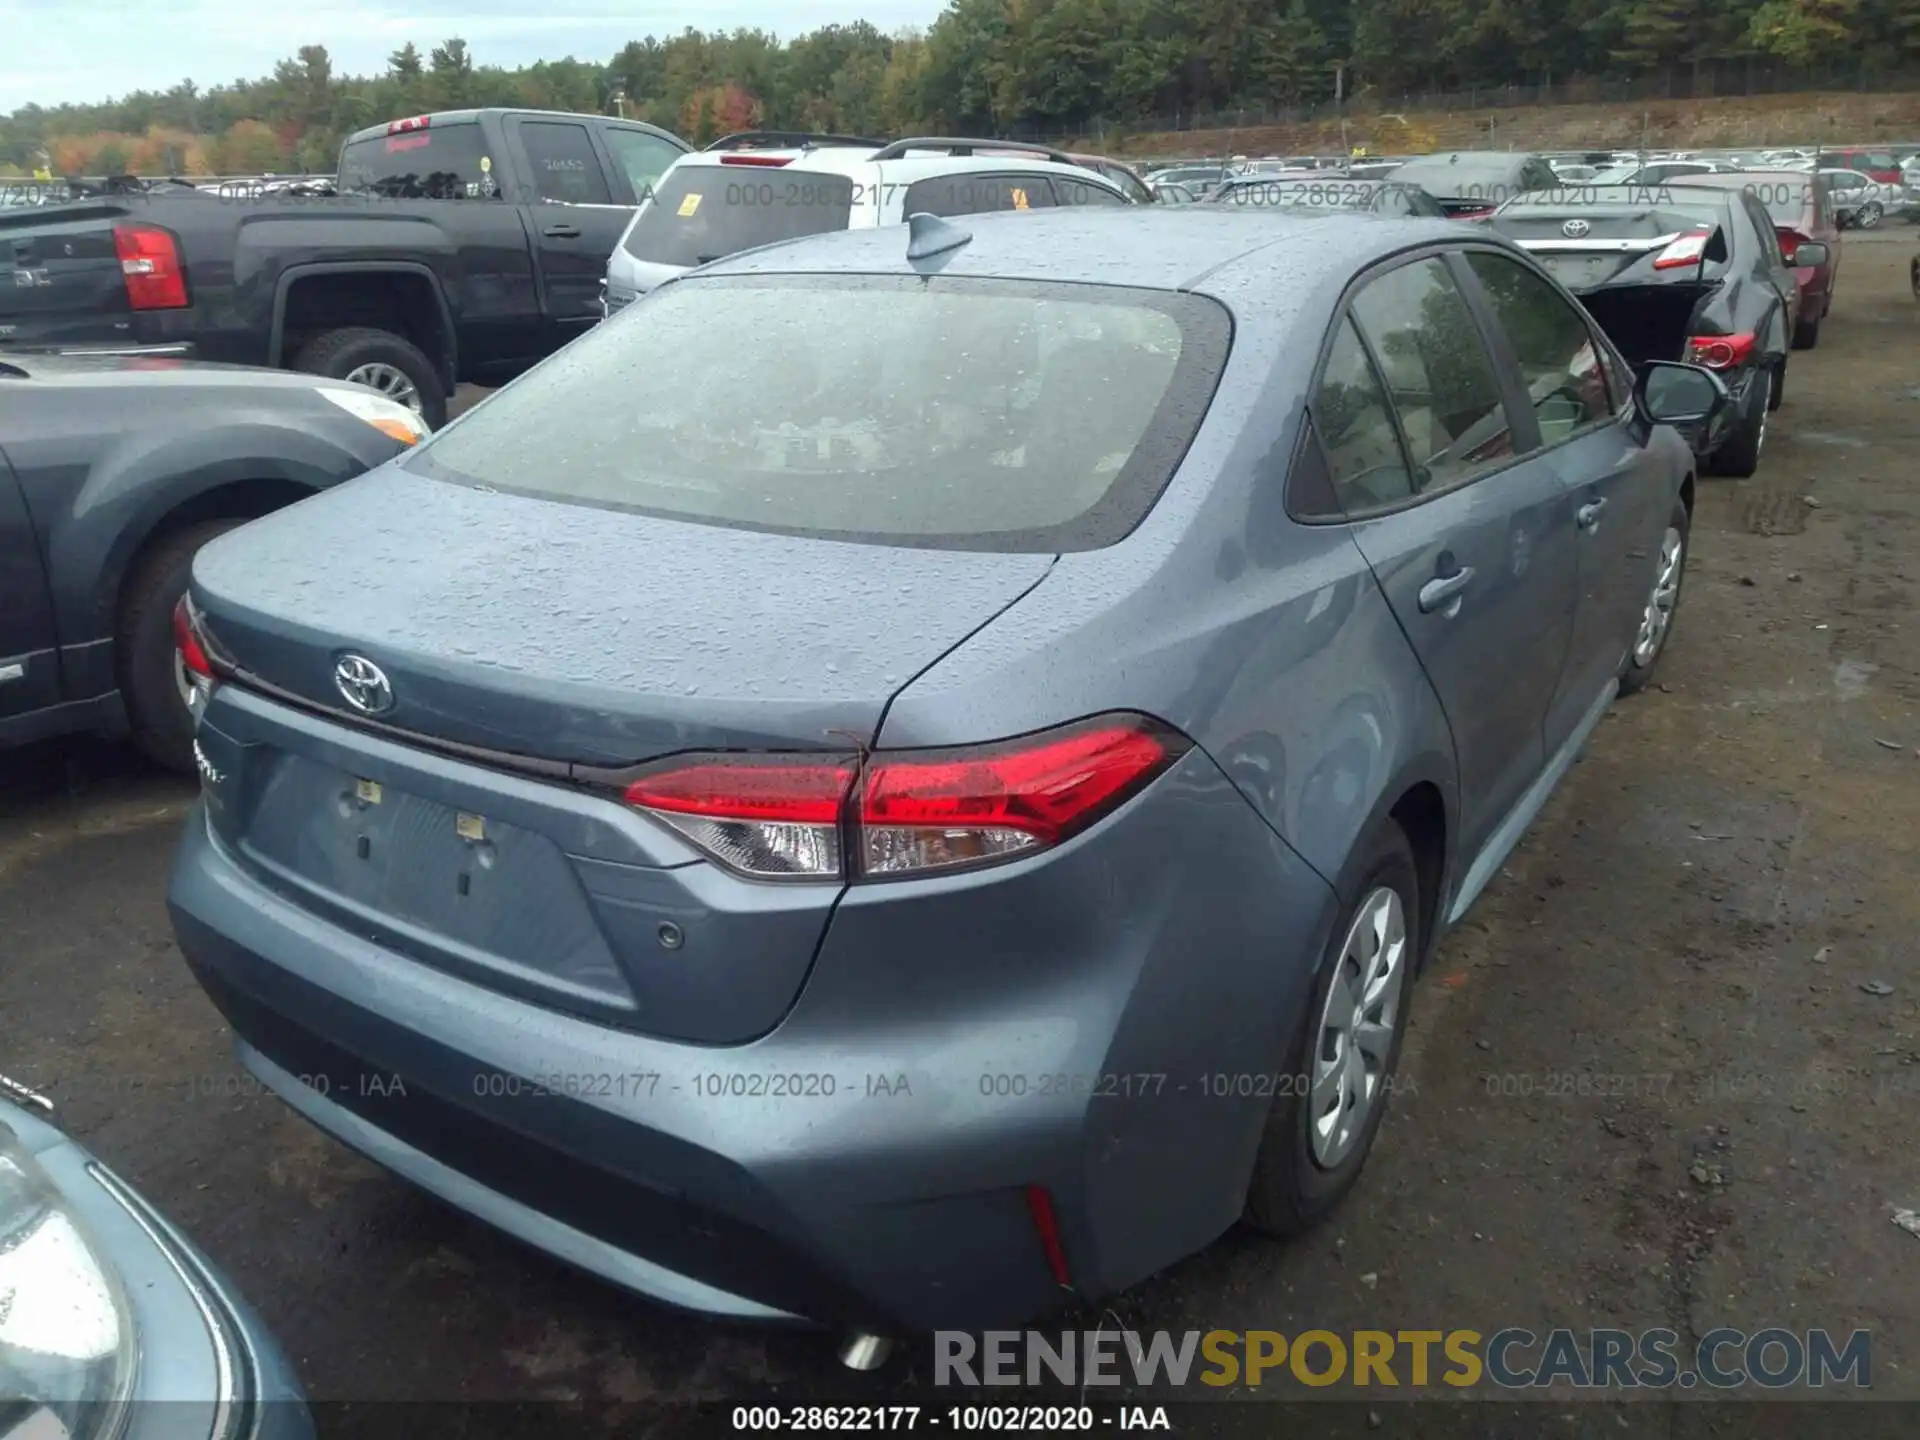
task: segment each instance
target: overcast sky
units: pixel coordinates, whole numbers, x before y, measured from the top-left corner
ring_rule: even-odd
[[[477,63],[509,66],[569,56],[603,63],[630,39],[674,34],[689,26],[703,29],[764,28],[787,38],[825,24],[865,18],[885,30],[930,23],[941,7],[940,0],[616,0],[243,0],[0,0],[0,114],[26,103],[98,102],[139,89],[163,90],[189,77],[202,87],[263,76],[304,43],[326,45],[337,74],[367,74],[383,69],[386,55],[411,39],[425,57],[430,47],[455,34],[466,39]]]

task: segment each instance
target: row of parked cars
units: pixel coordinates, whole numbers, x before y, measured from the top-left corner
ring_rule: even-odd
[[[985,140],[754,135],[698,152],[631,121],[488,112],[395,123],[348,140],[337,197],[130,196],[0,222],[28,281],[0,300],[20,344],[0,357],[0,740],[119,728],[200,781],[167,894],[178,948],[235,1033],[239,1062],[313,1125],[451,1204],[610,1282],[702,1314],[840,1326],[870,1363],[876,1337],[1017,1323],[1133,1285],[1240,1223],[1283,1237],[1326,1217],[1360,1175],[1390,1095],[1416,976],[1497,871],[1618,695],[1647,686],[1672,636],[1703,477],[1752,468],[1800,310],[1768,213],[1738,185],[1597,197],[1571,213],[1517,195],[1472,226],[1399,177],[1193,204],[1144,203],[1082,159]],[[209,1396],[209,1435],[298,1385],[217,1271],[106,1168],[61,1138],[20,1076],[0,1111],[0,1315],[65,1304],[62,1326],[0,1330],[15,1417],[83,1436],[182,1420],[131,1397]],[[450,425],[435,410],[454,378],[525,371]],[[269,356],[292,371],[192,363]]]

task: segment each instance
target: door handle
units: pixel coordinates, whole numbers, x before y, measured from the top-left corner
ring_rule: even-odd
[[[1425,614],[1448,607],[1469,587],[1475,573],[1472,567],[1463,566],[1452,574],[1430,580],[1419,590],[1418,601],[1420,610]],[[1447,610],[1448,615],[1454,614],[1457,607]]]
[[[542,232],[544,236],[554,238],[579,238],[581,233],[578,228],[568,224],[560,224],[545,228]]]
[[[1576,514],[1577,525],[1583,530],[1591,532],[1598,527],[1601,513],[1607,505],[1606,498],[1600,498],[1580,507]]]

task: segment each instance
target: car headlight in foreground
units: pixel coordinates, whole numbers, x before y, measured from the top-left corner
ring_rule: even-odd
[[[127,1300],[110,1266],[103,1262],[44,1171],[6,1126],[0,1123],[0,1436],[8,1440],[104,1440],[122,1431],[136,1370],[136,1351]]]
[[[363,388],[321,387],[318,393],[337,406],[403,444],[410,446],[425,438],[430,431],[422,417],[406,406]]]

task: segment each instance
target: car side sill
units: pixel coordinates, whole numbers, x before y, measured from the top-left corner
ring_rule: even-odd
[[[1572,734],[1488,839],[1461,882],[1446,923],[1450,927],[1462,919],[1531,824],[1586,743],[1618,693],[1618,677],[1610,679]]]
[[[684,1310],[739,1319],[794,1322],[801,1318],[710,1286],[602,1241],[484,1186],[336,1104],[244,1042],[236,1041],[236,1055],[242,1065],[311,1123],[369,1159],[449,1203],[528,1244],[624,1288]]]

